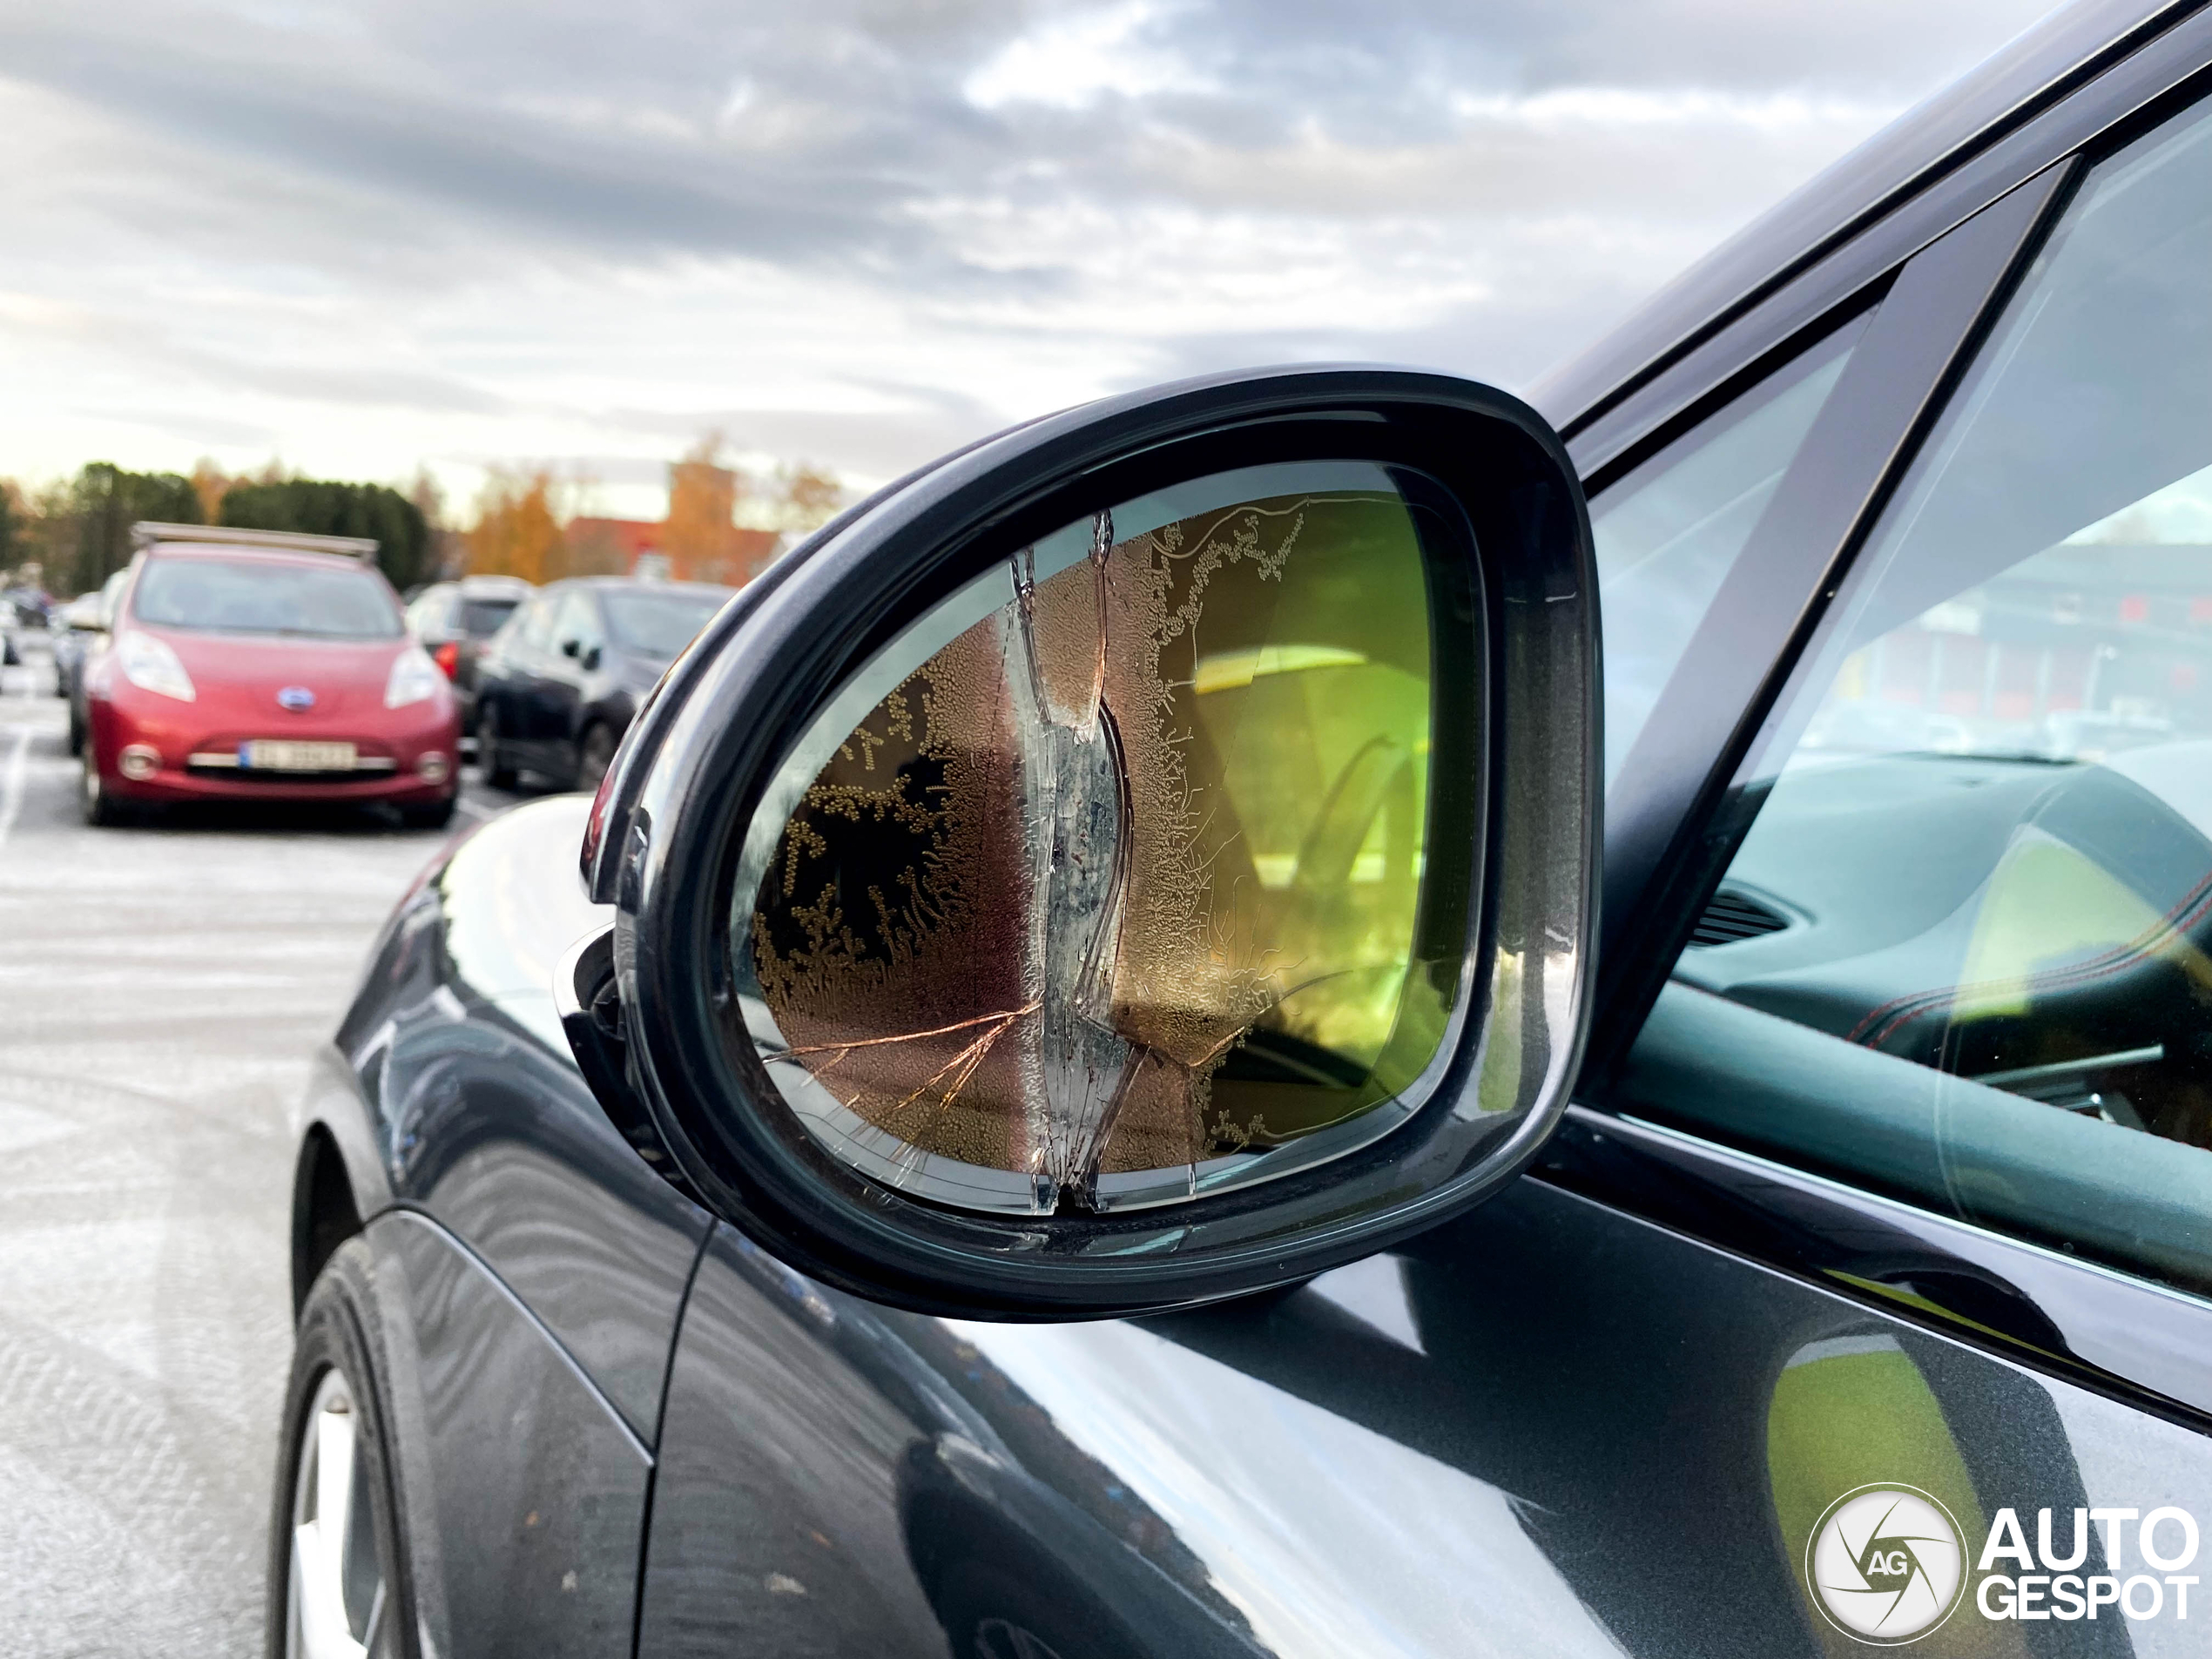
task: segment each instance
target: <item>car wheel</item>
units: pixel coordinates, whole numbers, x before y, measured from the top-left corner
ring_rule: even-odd
[[[611,731],[604,724],[596,723],[586,729],[578,745],[575,787],[586,792],[597,792],[610,765],[617,748],[617,740]]]
[[[399,809],[402,825],[408,829],[442,829],[448,825],[455,813],[457,796],[450,795],[439,801],[428,804],[404,806]]]
[[[368,1247],[357,1238],[341,1245],[315,1282],[302,1309],[287,1394],[270,1533],[267,1659],[320,1659],[341,1655],[374,1659],[413,1659],[417,1646],[388,1428],[391,1420],[373,1360],[370,1332],[375,1329]]]
[[[113,827],[131,821],[131,811],[105,789],[94,753],[79,732],[71,732],[83,761],[79,796],[83,819],[90,826]]]
[[[496,707],[484,707],[480,713],[477,741],[479,763],[486,781],[494,787],[510,790],[516,787],[518,779],[516,770],[506,755],[501,742]]]
[[[1101,1609],[1056,1598],[1044,1586],[1001,1565],[966,1562],[954,1568],[938,1594],[939,1615],[956,1659],[1108,1659],[1139,1650]]]

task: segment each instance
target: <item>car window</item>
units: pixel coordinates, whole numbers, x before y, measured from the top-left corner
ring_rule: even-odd
[[[619,645],[647,657],[670,661],[678,656],[722,606],[728,595],[721,590],[614,590],[604,596],[609,628]]]
[[[421,637],[442,631],[446,624],[453,593],[449,587],[440,586],[428,589],[406,607],[408,630]]]
[[[196,556],[149,559],[132,595],[133,618],[149,625],[195,631],[353,638],[387,638],[401,632],[401,617],[390,590],[373,570],[341,565],[316,566]]]
[[[519,641],[525,645],[538,649],[550,649],[553,632],[553,619],[562,595],[559,590],[550,590],[530,600],[516,626]]]
[[[573,644],[579,657],[599,644],[601,631],[596,606],[587,590],[579,588],[570,590],[563,597],[556,611],[552,632],[555,648],[563,651]]]
[[[1865,326],[1864,315],[1840,327],[1607,490],[1591,506],[1604,617],[1606,776],[1610,783],[1680,662],[1694,631],[1710,608],[1832,391]]]
[[[1863,560],[1852,595],[1764,768],[1764,805],[1629,1059],[1621,1098],[1634,1109],[1702,1126],[1950,1211],[2202,1292],[2212,1292],[2212,118],[2190,112],[2090,173]]]
[[[459,606],[460,630],[473,640],[488,638],[500,629],[516,609],[517,601],[512,598],[469,597],[462,599]]]

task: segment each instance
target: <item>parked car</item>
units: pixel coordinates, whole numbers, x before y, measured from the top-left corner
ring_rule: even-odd
[[[74,598],[57,614],[60,627],[53,640],[57,695],[68,700],[70,706],[68,745],[71,757],[81,755],[88,717],[84,692],[86,669],[100,651],[105,649],[117,604],[131,573],[127,568],[111,574],[98,590]]]
[[[708,584],[583,577],[548,585],[518,610],[484,650],[478,664],[478,763],[488,782],[511,789],[525,770],[568,788],[596,789],[637,707],[672,661],[729,598],[732,590]]]
[[[1126,1656],[1826,1656],[1914,1641],[1924,1654],[2195,1652],[2212,1467],[2212,1130],[2202,1069],[2212,1048],[2212,636],[2189,630],[2197,479],[2212,461],[2212,9],[2063,10],[1737,237],[1523,403],[1446,374],[1313,367],[1214,376],[1053,415],[952,456],[829,524],[722,610],[646,705],[599,795],[521,806],[453,847],[392,917],[303,1110],[293,1191],[296,1347],[271,1531],[270,1651]],[[2171,727],[2104,760],[2045,750],[2068,708]],[[1827,719],[1824,708],[1914,703],[1959,724]]]
[[[407,606],[408,627],[452,683],[460,710],[464,740],[475,736],[477,661],[489,641],[535,590],[534,584],[517,577],[483,574],[433,584],[415,595]]]
[[[437,826],[450,819],[457,788],[458,715],[448,680],[405,631],[396,597],[371,562],[374,542],[148,523],[133,528],[138,548],[112,611],[108,645],[84,671],[83,808],[88,823],[110,824],[166,806],[192,802],[279,800],[391,805],[410,826]]]

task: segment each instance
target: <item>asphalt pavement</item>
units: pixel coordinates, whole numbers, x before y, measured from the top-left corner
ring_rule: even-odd
[[[277,1422],[291,1345],[287,1267],[290,1148],[287,1116],[303,1091],[308,1053],[334,1030],[377,925],[445,838],[376,815],[236,815],[139,828],[84,827],[49,659],[0,671],[0,1654],[233,1658],[260,1651],[265,1547]],[[455,829],[514,802],[470,777]]]

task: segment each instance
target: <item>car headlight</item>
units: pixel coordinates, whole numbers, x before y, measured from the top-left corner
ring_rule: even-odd
[[[156,636],[133,630],[122,634],[115,644],[118,665],[130,684],[152,692],[188,703],[196,700],[196,688],[178,656],[168,644]]]
[[[446,681],[432,658],[417,644],[410,644],[395,658],[388,681],[385,700],[388,709],[406,706],[434,697]]]

